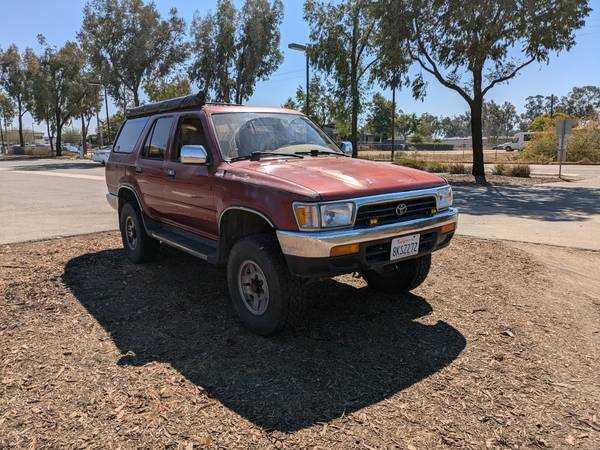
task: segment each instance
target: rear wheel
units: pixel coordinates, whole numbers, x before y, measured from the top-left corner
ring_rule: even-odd
[[[141,263],[149,261],[155,256],[158,246],[158,242],[149,236],[146,232],[143,224],[141,215],[137,207],[128,201],[121,209],[119,216],[119,222],[123,245],[128,258],[135,263]]]
[[[257,334],[270,335],[282,330],[285,326],[297,321],[302,314],[303,306],[300,289],[300,280],[290,274],[281,251],[272,235],[266,234],[246,237],[237,242],[233,247],[228,258],[227,271],[228,287],[233,307],[246,327]]]
[[[390,272],[380,273],[373,271],[366,271],[362,273],[363,277],[370,287],[377,290],[391,294],[410,291],[416,288],[424,282],[428,275],[431,265],[431,253],[418,258],[405,261],[398,263],[396,268]]]

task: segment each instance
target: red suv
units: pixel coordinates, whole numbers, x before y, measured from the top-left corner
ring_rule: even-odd
[[[107,199],[118,212],[123,244],[128,257],[135,263],[151,260],[160,243],[175,247],[214,264],[226,267],[229,292],[234,307],[244,324],[255,332],[266,335],[280,330],[301,312],[303,305],[302,287],[307,280],[358,271],[372,288],[398,294],[415,288],[424,281],[430,269],[432,252],[448,244],[454,234],[458,212],[452,205],[452,190],[445,180],[432,174],[390,164],[350,158],[351,145],[344,142],[340,148],[303,114],[292,110],[217,104],[202,104],[195,95],[129,109],[106,165]]]

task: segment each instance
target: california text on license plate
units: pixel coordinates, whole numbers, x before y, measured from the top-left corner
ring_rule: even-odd
[[[419,245],[420,237],[419,233],[414,235],[404,236],[402,237],[394,238],[391,243],[390,260],[392,261],[416,255],[419,253]]]

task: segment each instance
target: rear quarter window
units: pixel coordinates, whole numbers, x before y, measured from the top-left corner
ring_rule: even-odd
[[[144,128],[148,121],[148,117],[141,117],[143,118],[130,119],[125,122],[120,131],[114,146],[113,151],[119,153],[132,153],[141,135]]]

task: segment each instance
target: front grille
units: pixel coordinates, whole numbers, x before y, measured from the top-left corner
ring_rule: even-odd
[[[365,205],[358,208],[355,224],[355,228],[366,228],[371,226],[402,222],[423,218],[431,217],[435,212],[436,206],[436,199],[433,197],[427,197],[399,200],[389,202]],[[406,205],[406,212],[399,216],[396,212],[397,208],[400,204]]]
[[[365,261],[369,264],[373,264],[385,262],[390,260],[391,240],[386,241],[369,245],[364,248],[364,255]],[[419,254],[433,252],[437,237],[437,232],[421,233],[419,245]]]

